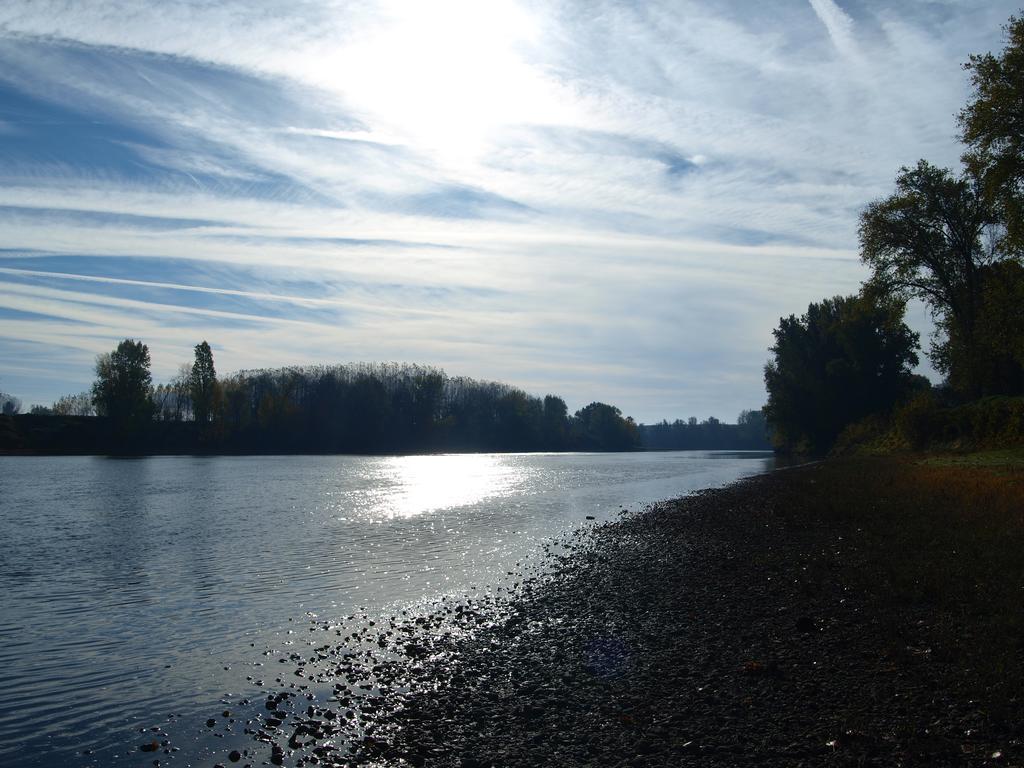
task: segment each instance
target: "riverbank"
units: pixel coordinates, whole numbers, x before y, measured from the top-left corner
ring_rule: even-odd
[[[716,765],[1019,765],[1024,758],[1021,695],[1024,473],[1013,459],[985,462],[897,459],[847,459],[772,473],[634,514],[569,539],[544,575],[525,576],[515,593],[468,603],[443,602],[422,615],[397,617],[386,627],[365,626],[306,657],[295,654],[292,681],[267,698],[266,712],[247,727],[278,765],[410,764],[417,766],[600,765],[623,766]]]
[[[700,450],[759,451],[769,452],[773,449],[766,436],[754,439],[740,426],[730,424],[696,425],[691,430],[696,436],[677,448],[658,440],[623,445],[610,441],[578,440],[574,441],[504,440],[482,435],[472,439],[460,439],[438,433],[429,441],[389,441],[383,432],[370,444],[288,439],[269,428],[250,427],[246,430],[225,431],[215,424],[204,429],[192,421],[153,421],[129,434],[116,432],[106,418],[35,414],[21,414],[16,416],[0,415],[0,456],[18,456],[115,455],[119,456],[234,455],[429,455],[441,453],[540,452],[560,453]],[[336,427],[337,436],[353,433],[351,429]]]

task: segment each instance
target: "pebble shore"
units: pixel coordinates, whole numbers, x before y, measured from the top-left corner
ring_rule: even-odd
[[[442,600],[417,616],[410,612],[383,622],[328,628],[335,640],[283,660],[288,671],[245,726],[253,747],[226,753],[220,765],[429,766],[468,768],[511,766],[947,766],[1020,765],[1020,719],[994,716],[969,696],[969,674],[927,646],[929,616],[885,606],[846,578],[861,558],[855,536],[806,510],[778,509],[779,488],[816,481],[814,466],[762,476],[667,503],[604,524],[590,523],[552,548],[546,567],[522,575],[515,589],[477,599]]]

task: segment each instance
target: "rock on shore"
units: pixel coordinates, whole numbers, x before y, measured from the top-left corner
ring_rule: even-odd
[[[291,765],[533,766],[610,766],[1013,765],[1022,753],[1019,730],[991,716],[964,691],[965,670],[937,659],[900,629],[895,645],[893,626],[914,626],[913,617],[882,607],[847,577],[862,555],[843,529],[818,522],[812,514],[783,520],[777,508],[780,487],[815,481],[814,467],[757,478],[662,505],[571,537],[546,571],[524,576],[514,596],[461,602],[443,601],[425,615],[396,617],[385,626],[364,626],[307,658],[294,657],[296,682],[268,698],[265,715],[249,732],[272,749],[272,763]],[[311,693],[326,686],[334,693],[325,701]]]

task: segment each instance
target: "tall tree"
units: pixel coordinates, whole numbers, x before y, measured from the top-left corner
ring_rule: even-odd
[[[189,379],[189,386],[194,416],[197,423],[202,424],[208,423],[212,417],[217,381],[212,352],[208,343],[204,340],[194,348],[195,356]]]
[[[568,443],[568,432],[569,426],[567,405],[562,398],[552,395],[545,395],[543,402],[543,410],[542,433],[544,447],[549,450],[562,450]]]
[[[996,222],[992,209],[979,194],[976,186],[969,177],[956,178],[950,171],[921,160],[914,168],[902,168],[896,179],[896,192],[887,198],[871,203],[861,215],[859,231],[862,261],[872,269],[871,288],[904,300],[913,297],[924,301],[942,325],[953,328],[962,341],[966,361],[973,361],[976,351],[976,324],[981,292],[980,270],[1000,258],[992,239],[986,236]],[[972,393],[977,389],[977,382],[965,380]]]
[[[118,428],[124,429],[137,426],[151,419],[153,414],[151,363],[148,347],[140,341],[124,339],[113,352],[99,355],[96,362],[96,380],[92,388],[92,399],[98,414],[110,418]]]
[[[905,305],[898,300],[871,295],[837,297],[810,304],[803,317],[781,318],[765,373],[768,401],[764,411],[777,445],[786,450],[821,453],[827,450],[845,426],[874,413],[885,412],[900,400],[912,383],[910,370],[918,361],[915,351],[919,337],[903,323]]]
[[[1024,266],[1015,261],[1006,260],[983,267],[979,272],[980,296],[975,329],[975,346],[968,351],[955,325],[941,325],[946,337],[936,344],[933,356],[937,367],[947,374],[949,383],[955,390],[964,391],[974,386],[979,395],[1017,395],[1024,392]]]
[[[981,183],[981,188],[988,202],[997,208],[1005,228],[1005,237],[1002,244],[1006,252],[1024,253],[1024,18],[1011,17],[1005,27],[1006,45],[1000,55],[987,54],[971,56],[965,67],[971,74],[973,93],[971,100],[959,115],[961,138],[968,148],[962,159],[968,169]]]
[[[754,448],[760,448],[765,446],[769,439],[769,431],[763,409],[744,410],[738,415],[737,426],[741,441],[745,447]]]

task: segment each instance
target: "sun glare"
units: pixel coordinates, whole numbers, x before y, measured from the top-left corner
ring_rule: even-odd
[[[511,471],[494,455],[472,455],[450,456],[411,456],[392,458],[386,471],[392,475],[395,492],[384,504],[391,517],[411,517],[435,510],[468,505],[499,495],[509,486]]]
[[[471,159],[486,149],[488,137],[502,124],[549,122],[566,111],[564,100],[558,98],[556,85],[529,62],[528,46],[540,36],[540,22],[522,7],[508,0],[486,3],[452,0],[430,3],[390,0],[385,2],[377,22],[360,40],[341,49],[326,65],[325,79],[365,118],[373,133],[403,137],[413,148],[421,148],[447,162]]]

